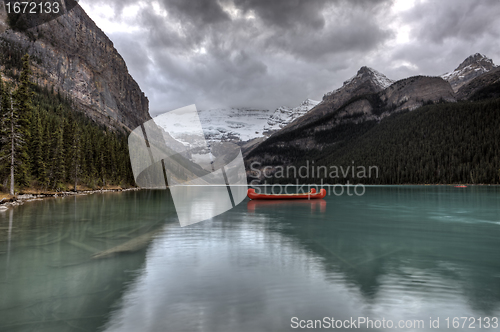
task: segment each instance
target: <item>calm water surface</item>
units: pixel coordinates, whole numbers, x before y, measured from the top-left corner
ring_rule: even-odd
[[[440,318],[439,329],[446,330],[446,317],[473,317],[477,320],[481,317],[500,317],[500,187],[472,187],[461,189],[450,187],[402,186],[398,187],[368,187],[364,196],[327,196],[323,201],[280,202],[245,201],[231,211],[207,221],[182,229],[178,224],[169,191],[146,191],[92,195],[32,202],[0,213],[0,331],[254,331],[294,331],[291,319],[314,320],[329,317],[344,319],[363,317],[373,320],[410,321],[423,320],[424,325],[407,331],[431,330],[429,320]],[[201,198],[195,206],[207,206],[210,202]],[[454,331],[471,329],[461,324]],[[391,330],[373,327],[368,330]]]

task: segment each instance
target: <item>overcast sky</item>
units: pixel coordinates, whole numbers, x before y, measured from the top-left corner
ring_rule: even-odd
[[[108,35],[126,62],[130,72],[150,100],[150,113],[153,115],[195,103],[199,109],[219,107],[249,107],[261,109],[274,109],[281,105],[297,107],[306,98],[320,100],[325,93],[341,86],[343,81],[353,76],[362,65],[372,67],[392,79],[399,79],[418,74],[439,75],[454,69],[468,56],[477,52],[485,54],[500,65],[500,0],[433,0],[429,1],[415,0],[203,0],[81,0],[80,4],[101,29]]]

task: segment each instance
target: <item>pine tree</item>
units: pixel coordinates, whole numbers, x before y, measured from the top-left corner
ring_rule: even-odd
[[[76,193],[77,189],[78,178],[80,170],[80,148],[81,142],[80,144],[81,136],[80,129],[75,121],[70,117],[70,127],[69,125],[70,130],[73,135],[70,148],[71,149],[70,158],[71,162],[70,164],[72,171],[72,176],[74,180],[74,190]]]
[[[31,71],[30,66],[30,59],[28,54],[22,57],[23,68],[20,77],[20,81],[18,87],[13,95],[13,101],[17,119],[18,128],[15,135],[19,135],[19,137],[16,157],[18,162],[16,179],[21,185],[25,186],[29,185],[30,165],[29,151],[27,142],[30,142],[30,126],[32,115],[32,84],[30,80]]]
[[[3,157],[9,147],[8,142],[6,138],[8,132],[7,128],[8,124],[7,120],[9,115],[10,109],[10,101],[9,87],[5,85],[0,75],[0,138],[0,152]],[[10,172],[10,166],[8,162],[7,158],[2,158],[3,162],[0,166],[0,170],[1,178],[4,179],[5,177],[5,184],[8,182],[7,177]]]
[[[50,133],[51,133],[48,118],[44,123],[43,131],[42,150],[43,162],[45,165],[44,177],[39,179],[41,182],[45,189],[47,189],[50,182],[50,169],[52,157],[51,148],[51,137]]]
[[[52,139],[53,153],[51,162],[52,166],[51,170],[53,189],[61,189],[64,181],[66,172],[65,168],[64,157],[65,155],[63,137],[63,130],[61,125],[57,130],[55,134]]]
[[[2,101],[2,119],[1,119],[3,131],[2,132],[2,155],[1,159],[6,161],[10,168],[10,189],[9,191],[11,195],[15,195],[15,169],[20,167],[20,159],[18,156],[22,148],[25,144],[21,129],[19,112],[14,103],[12,93],[9,85],[8,84],[4,91]]]
[[[45,153],[44,132],[41,121],[41,116],[40,111],[36,111],[34,115],[32,130],[32,155],[33,175],[40,185],[45,185],[47,181],[47,177],[46,164],[44,156]]]

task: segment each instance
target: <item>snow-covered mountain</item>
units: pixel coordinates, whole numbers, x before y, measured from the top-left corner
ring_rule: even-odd
[[[288,124],[300,117],[304,115],[308,112],[320,102],[310,99],[306,99],[300,106],[293,108],[283,106],[278,108],[269,118],[266,125],[264,127],[265,132],[269,132],[282,129]]]
[[[374,69],[369,67],[364,66],[359,69],[356,75],[345,81],[341,87],[325,94],[324,99],[337,94],[345,91],[349,92],[359,86],[368,81],[372,84],[379,88],[380,91],[388,87],[396,81],[387,78],[386,76]]]
[[[242,108],[225,108],[202,110],[198,111],[200,119],[205,135],[208,140],[241,142],[263,137],[267,137],[273,132],[282,128],[291,122],[305,114],[320,102],[309,99],[306,99],[300,106],[293,108],[282,106],[274,111],[268,110],[261,110]]]
[[[488,58],[484,55],[479,53],[475,53],[477,54],[472,55],[467,58],[452,72],[441,75],[441,77],[449,82],[455,92],[457,92],[459,88],[471,81],[471,80],[484,73],[488,72],[497,67],[492,60]]]

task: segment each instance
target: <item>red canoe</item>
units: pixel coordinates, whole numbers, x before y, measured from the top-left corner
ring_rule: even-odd
[[[309,193],[299,194],[257,194],[254,189],[248,189],[247,195],[250,199],[257,200],[266,200],[287,199],[320,199],[326,197],[326,190],[322,188],[318,194],[313,187]]]

